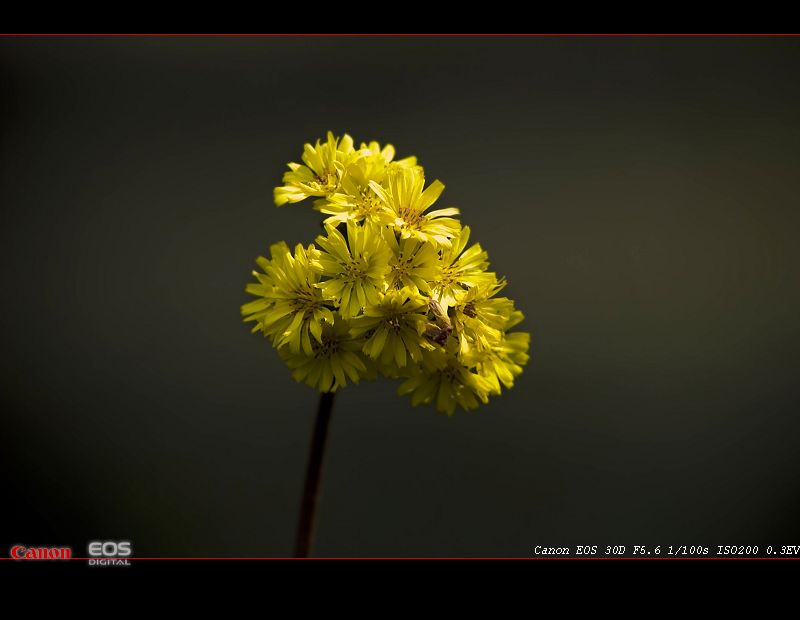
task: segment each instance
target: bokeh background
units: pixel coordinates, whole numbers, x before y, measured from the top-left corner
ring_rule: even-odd
[[[0,271],[4,288],[0,313],[3,509],[0,543],[71,544],[81,554],[90,538],[131,539],[135,555],[289,555],[292,547],[316,394],[293,381],[270,346],[239,320],[254,259],[274,241],[310,242],[319,230],[319,215],[304,206],[275,209],[270,194],[290,159],[327,130],[395,143],[399,156],[417,154],[431,177],[445,181],[444,206],[458,205],[524,313],[533,336],[533,359],[515,388],[482,409],[448,418],[396,396],[392,382],[367,383],[341,393],[335,406],[319,518],[316,553],[329,556],[528,556],[534,546],[796,544],[800,516],[798,283],[800,212],[800,41],[795,39],[531,38],[6,38],[0,40]]]

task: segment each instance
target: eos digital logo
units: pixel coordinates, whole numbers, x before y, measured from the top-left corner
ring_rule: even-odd
[[[92,541],[88,543],[87,552],[90,559],[88,562],[90,566],[131,566],[129,558],[133,555],[130,541]]]

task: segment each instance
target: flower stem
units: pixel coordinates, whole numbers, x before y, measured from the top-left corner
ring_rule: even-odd
[[[297,532],[295,556],[302,558],[309,557],[311,549],[314,530],[316,509],[322,472],[322,467],[328,430],[335,394],[331,392],[323,392],[320,396],[307,466],[303,496]]]

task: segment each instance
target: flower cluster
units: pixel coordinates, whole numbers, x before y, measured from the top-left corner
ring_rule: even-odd
[[[283,241],[270,247],[270,258],[258,257],[255,279],[245,290],[256,298],[241,308],[245,321],[255,322],[253,330],[267,337],[299,380],[325,393],[379,375],[402,379],[398,393],[411,395],[412,404],[431,403],[440,411],[452,414],[457,406],[470,410],[512,385],[528,360],[529,333],[509,331],[524,319],[511,300],[499,295],[506,283],[489,269],[488,255],[477,242],[469,246],[470,228],[458,222],[458,208],[432,208],[445,187],[438,179],[426,185],[424,171],[414,156],[395,161],[395,148],[372,142],[356,148],[350,135],[338,139],[329,131],[326,141],[305,145],[301,163],[291,163],[273,197],[277,206],[313,199],[313,208],[325,215],[323,232],[311,245],[298,244],[293,250]]]

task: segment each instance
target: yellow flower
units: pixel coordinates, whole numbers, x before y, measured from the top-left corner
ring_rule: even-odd
[[[415,156],[395,161],[395,147],[374,142],[362,143],[356,151],[348,134],[340,140],[328,132],[327,141],[304,145],[303,164],[291,163],[282,183],[274,192],[277,206],[314,197],[314,208],[324,214],[324,233],[316,238],[316,245],[297,245],[293,252],[283,241],[270,247],[270,258],[259,257],[255,280],[245,288],[256,299],[242,306],[243,317],[270,340],[296,379],[323,392],[335,391],[360,380],[383,376],[403,379],[398,392],[411,395],[412,404],[429,403],[449,415],[457,408],[473,409],[512,385],[529,359],[530,335],[524,332],[508,332],[525,318],[510,298],[498,296],[507,283],[489,271],[488,255],[477,242],[469,247],[471,228],[460,225],[458,208],[430,210],[445,188],[438,180],[425,187],[425,175]]]
[[[336,225],[343,222],[360,222],[364,220],[377,223],[383,207],[382,203],[369,184],[371,180],[381,181],[385,175],[385,161],[380,157],[364,157],[348,166],[341,182],[339,190],[327,199],[321,199],[315,203],[315,209],[331,216],[323,220],[325,224]]]
[[[383,203],[382,221],[393,228],[404,239],[413,237],[423,242],[446,247],[450,247],[450,239],[456,235],[460,228],[459,221],[450,216],[459,215],[458,208],[446,208],[424,213],[438,198],[444,189],[444,185],[440,181],[436,180],[423,190],[426,178],[420,168],[410,168],[399,168],[387,176],[385,188],[375,181],[370,181],[370,186]]]
[[[400,290],[390,290],[385,293],[380,293],[378,303],[365,308],[364,315],[352,320],[352,332],[354,336],[363,336],[367,339],[363,346],[363,350],[370,358],[380,361],[385,367],[395,363],[397,368],[405,368],[410,357],[413,362],[418,363],[422,362],[422,349],[430,346],[422,337],[427,319],[428,304],[426,298],[413,292],[408,287]]]
[[[292,162],[288,164],[290,170],[283,175],[284,186],[274,188],[274,200],[276,205],[281,206],[287,203],[296,203],[313,196],[326,196],[335,192],[339,185],[340,177],[345,168],[358,154],[353,147],[353,139],[345,133],[341,141],[328,131],[326,143],[321,143],[318,139],[315,145],[305,144],[302,159],[304,165]]]
[[[348,319],[358,315],[366,306],[378,304],[378,292],[384,288],[384,276],[388,266],[390,251],[381,234],[370,225],[361,226],[349,221],[346,228],[347,240],[334,226],[326,225],[326,236],[319,235],[316,241],[323,249],[314,262],[313,266],[319,273],[329,278],[317,285],[322,292],[325,299],[332,300],[336,303],[343,318]]]
[[[333,312],[324,305],[321,291],[317,288],[318,276],[310,267],[310,261],[316,260],[320,252],[312,245],[307,248],[298,243],[293,256],[285,242],[271,246],[271,261],[261,256],[257,261],[265,273],[253,272],[259,282],[247,286],[246,291],[258,297],[255,301],[243,305],[241,310],[245,321],[256,321],[255,331],[261,331],[271,340],[276,349],[288,345],[291,351],[296,353],[302,350],[309,354],[313,351],[310,335],[319,342],[322,334],[322,321],[334,322]]]
[[[524,318],[521,312],[515,310],[513,301],[505,297],[495,297],[506,285],[506,281],[502,280],[489,284],[480,284],[466,290],[456,291],[456,301],[453,307],[453,325],[459,337],[462,352],[466,352],[471,348],[486,349],[492,347],[502,339],[504,332]]]
[[[289,367],[295,380],[304,382],[311,387],[323,392],[334,391],[347,386],[347,378],[352,383],[358,383],[368,372],[360,352],[362,343],[350,336],[348,323],[340,318],[336,318],[334,324],[324,323],[320,340],[311,342],[312,351],[292,352],[289,347],[279,348],[279,353]]]
[[[271,260],[261,256],[257,257],[256,262],[266,273],[260,273],[254,270],[252,274],[259,282],[246,284],[246,292],[259,298],[245,304],[241,308],[241,312],[246,323],[252,321],[256,323],[252,329],[253,334],[263,330],[263,318],[269,310],[273,308],[277,299],[274,293],[275,289],[275,283],[273,278],[269,273],[275,260],[290,251],[286,243],[282,241],[270,246]]]
[[[477,242],[464,252],[471,233],[469,226],[464,226],[459,233],[453,240],[451,246],[442,250],[440,269],[433,292],[435,298],[447,306],[452,306],[456,301],[457,293],[471,287],[479,285],[490,285],[496,282],[496,275],[492,272],[485,271],[489,267],[488,255]]]
[[[368,145],[362,143],[357,159],[346,168],[338,190],[327,198],[315,201],[315,209],[330,216],[323,221],[327,224],[335,225],[349,221],[359,222],[366,220],[375,223],[379,222],[383,207],[382,201],[370,186],[370,182],[383,183],[388,170],[400,167],[412,167],[416,165],[416,157],[409,157],[397,162],[392,162],[395,152],[394,146],[387,144],[382,150],[378,142],[372,142]]]
[[[433,245],[421,242],[415,238],[397,239],[395,234],[391,229],[385,228],[383,232],[384,238],[391,251],[388,271],[386,275],[386,283],[389,288],[399,288],[408,287],[414,292],[430,292],[429,282],[435,280],[438,274],[439,264],[439,254]]]
[[[360,149],[360,155],[365,158],[372,157],[380,157],[386,165],[393,164],[400,167],[412,167],[417,165],[417,158],[412,156],[399,160],[393,162],[396,151],[394,145],[386,144],[382,149],[378,141],[371,141],[369,144],[361,142]]]
[[[504,336],[502,340],[489,349],[481,350],[478,356],[481,360],[476,364],[477,371],[490,387],[490,393],[500,396],[501,390],[500,383],[508,389],[514,386],[514,378],[522,373],[524,365],[529,361],[529,354],[530,334],[523,332],[513,332]]]
[[[397,390],[400,395],[411,394],[412,405],[427,404],[433,403],[438,411],[452,415],[457,405],[466,410],[477,408],[480,404],[488,402],[488,394],[491,387],[485,378],[472,371],[459,360],[456,353],[457,346],[452,339],[447,347],[425,352],[423,365],[415,370]]]

